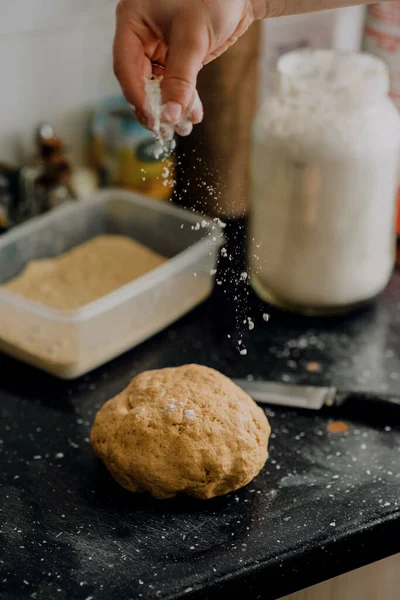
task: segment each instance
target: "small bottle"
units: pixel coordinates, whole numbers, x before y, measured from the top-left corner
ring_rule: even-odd
[[[22,221],[52,209],[67,201],[76,199],[71,185],[72,167],[67,157],[63,140],[56,135],[52,126],[48,124],[42,124],[37,131],[36,138],[37,154],[32,164],[24,166],[21,170],[21,193],[23,200],[21,206],[20,216],[19,220]]]
[[[35,180],[35,191],[40,212],[46,212],[55,208],[67,201],[75,199],[71,184],[72,167],[68,159],[65,154],[65,148],[63,140],[54,134],[54,130],[51,135],[48,125],[44,125],[39,128],[37,135],[37,144],[42,166],[42,171]]]
[[[0,175],[0,233],[6,232],[11,226],[12,199],[10,195],[9,185],[7,180],[4,176]]]
[[[15,224],[19,200],[18,188],[19,170],[17,167],[8,164],[0,163],[0,233],[7,231]]]

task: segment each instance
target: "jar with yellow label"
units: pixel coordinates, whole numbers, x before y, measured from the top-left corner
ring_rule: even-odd
[[[173,192],[175,163],[173,156],[165,154],[160,157],[154,136],[151,132],[141,126],[133,114],[126,100],[122,97],[113,97],[103,101],[95,112],[92,130],[92,153],[95,163],[101,174],[104,185],[114,185],[141,193],[158,199],[168,201],[171,197]]]

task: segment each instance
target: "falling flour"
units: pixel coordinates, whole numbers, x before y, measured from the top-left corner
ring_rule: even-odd
[[[149,102],[152,114],[154,119],[153,130],[156,136],[157,143],[156,158],[170,154],[175,148],[175,144],[174,137],[175,133],[183,135],[188,135],[192,128],[192,124],[189,118],[189,114],[195,109],[200,100],[196,90],[192,104],[181,121],[176,126],[163,122],[162,118],[162,114],[164,106],[162,99],[161,84],[163,77],[154,77],[145,81],[145,89]],[[245,292],[246,300],[249,293],[248,284],[249,272],[243,271],[239,274],[234,276],[237,281],[230,281],[230,283],[234,283],[236,288],[239,284],[246,285],[246,291]],[[190,227],[191,229],[197,231],[208,226],[210,222],[203,220]],[[250,317],[246,317],[244,322],[250,332],[255,329],[255,321]],[[207,192],[217,201],[219,191],[212,186],[206,186]],[[221,257],[232,261],[234,257],[230,255],[226,247],[222,247],[220,251]],[[217,217],[213,220],[216,227],[220,230],[224,230],[227,224]],[[242,330],[240,323],[240,318],[243,313],[241,309],[237,307],[237,326],[239,335]],[[247,350],[240,342],[236,347],[241,356],[247,356]],[[227,282],[225,273],[222,278],[216,280],[216,285],[222,286]],[[170,174],[168,168],[165,168],[162,177],[166,180]],[[215,269],[210,269],[210,275],[215,277],[217,270]],[[263,314],[264,321],[268,320],[270,316]],[[194,273],[195,278],[198,275]],[[232,277],[228,275],[229,280]]]

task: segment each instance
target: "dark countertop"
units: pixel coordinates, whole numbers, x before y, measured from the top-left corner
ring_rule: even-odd
[[[245,593],[247,598],[273,599],[400,551],[400,427],[381,414],[318,414],[282,409],[267,410],[273,430],[269,460],[262,472],[246,489],[205,503],[185,498],[157,503],[146,496],[135,496],[117,486],[93,454],[88,437],[95,411],[108,399],[124,388],[135,374],[143,370],[194,362],[207,364],[231,376],[249,376],[312,384],[333,383],[343,388],[400,394],[400,275],[397,271],[378,304],[350,316],[328,320],[313,320],[274,313],[267,324],[262,318],[263,309],[243,282],[235,292],[218,285],[213,299],[162,333],[108,365],[74,382],[61,382],[1,355],[0,361],[0,599],[123,600],[142,598],[221,598],[223,593]],[[241,357],[227,334],[234,334],[233,321],[241,322],[249,315],[255,322],[255,330],[243,334],[249,355]],[[330,419],[345,418],[350,424],[346,433],[328,433]],[[320,372],[308,372],[309,362],[320,363]]]

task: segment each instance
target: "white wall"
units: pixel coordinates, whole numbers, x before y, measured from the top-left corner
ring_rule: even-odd
[[[116,0],[0,0],[0,160],[12,161],[19,160],[31,146],[34,129],[40,121],[50,121],[70,146],[73,158],[77,161],[82,160],[87,139],[88,120],[90,108],[99,97],[113,93],[118,93],[119,89],[112,72],[111,48],[114,28],[114,15]]]

